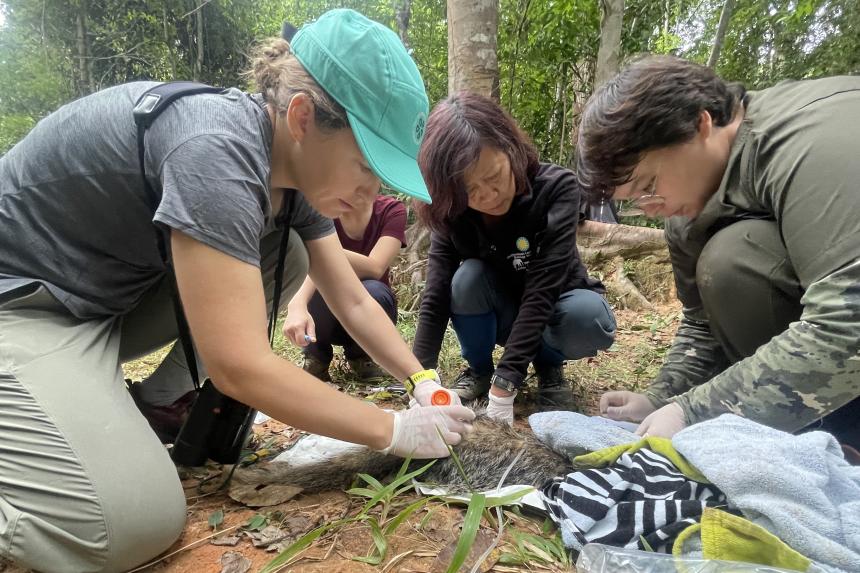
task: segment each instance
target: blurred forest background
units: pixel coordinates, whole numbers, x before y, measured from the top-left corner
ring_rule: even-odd
[[[334,7],[352,7],[398,31],[410,49],[424,77],[432,105],[448,93],[448,24],[452,0],[429,0],[0,0],[0,154],[6,151],[42,117],[65,102],[108,86],[138,79],[193,79],[221,86],[246,86],[241,74],[249,47],[258,39],[278,34],[284,19],[298,26]],[[494,93],[534,139],[544,160],[566,164],[571,158],[578,113],[594,86],[603,11],[621,8],[620,60],[640,52],[673,53],[705,63],[711,57],[723,8],[729,12],[715,67],[724,78],[743,82],[753,90],[783,79],[860,72],[860,0],[626,0],[497,0],[488,4],[499,24],[496,42],[497,78]]]

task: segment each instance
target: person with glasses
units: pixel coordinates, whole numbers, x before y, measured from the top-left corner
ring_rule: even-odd
[[[538,383],[537,403],[541,409],[573,409],[575,405],[562,370],[563,361],[593,356],[613,343],[616,325],[599,281],[589,277],[576,248],[576,234],[582,193],[574,172],[557,165],[539,162],[535,148],[509,115],[494,100],[474,94],[460,92],[437,104],[428,118],[426,135],[418,159],[433,203],[418,206],[418,215],[432,230],[427,275],[413,351],[426,368],[435,367],[448,320],[453,325],[468,367],[457,377],[452,388],[466,401],[489,395],[489,416],[512,423],[514,398],[525,381],[529,364],[533,363]],[[493,351],[497,344],[505,348],[498,364],[494,364]]]
[[[814,426],[831,431],[842,443],[860,447],[860,373],[857,366],[860,353],[860,185],[860,77],[835,77],[784,83],[749,93],[741,85],[727,83],[706,67],[671,56],[654,56],[636,60],[596,91],[584,109],[578,140],[578,174],[584,186],[597,196],[629,200],[646,215],[664,217],[677,291],[684,308],[681,324],[660,373],[644,393],[610,392],[601,397],[601,412],[612,418],[641,422],[638,433],[669,437],[685,426],[731,412],[791,433]]]
[[[423,370],[381,307],[362,286],[335,236],[330,218],[344,214],[357,201],[373,198],[381,182],[419,199],[430,200],[416,160],[429,107],[420,73],[395,32],[351,10],[333,10],[302,27],[290,43],[278,37],[262,43],[252,58],[250,74],[259,90],[249,93],[234,88],[177,99],[146,130],[142,176],[134,112],[138,99],[157,84],[138,82],[111,87],[65,105],[45,119],[0,159],[0,464],[0,558],[40,572],[127,571],[165,551],[182,533],[186,516],[185,497],[174,463],[125,387],[120,363],[152,352],[178,338],[171,293],[176,284],[200,362],[218,391],[293,426],[409,458],[443,458],[468,430],[475,414],[439,384],[435,373]],[[272,351],[266,327],[267,308],[273,304],[277,267],[283,269],[282,301],[288,300],[308,273],[344,326],[380,365],[409,385],[419,406],[391,413],[337,391]],[[140,383],[172,386],[183,394],[190,378],[180,350],[164,366],[173,375]],[[451,406],[431,406],[431,394],[448,393]],[[284,264],[274,264],[282,247]]]

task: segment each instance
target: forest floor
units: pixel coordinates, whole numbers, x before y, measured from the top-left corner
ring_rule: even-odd
[[[233,573],[258,572],[297,539],[320,526],[357,513],[365,499],[339,491],[308,495],[301,494],[275,506],[252,508],[231,499],[224,490],[216,488],[226,475],[223,467],[214,464],[203,468],[179,468],[188,503],[188,520],[181,538],[154,563],[137,571],[172,573]],[[352,522],[326,531],[277,570],[285,572],[445,572],[456,545],[467,507],[431,501],[403,522],[381,542],[385,545],[384,556],[375,566],[355,559],[379,554],[373,532],[367,523]],[[609,389],[641,389],[657,372],[680,319],[680,305],[675,302],[657,302],[651,311],[616,310],[618,329],[614,346],[593,358],[566,363],[566,374],[581,412],[595,415],[600,394]],[[552,525],[546,519],[507,509],[504,536],[480,570],[501,573],[519,571],[573,571],[575,558],[566,554]],[[271,419],[255,426],[251,449],[269,452],[262,459],[270,458],[299,440],[303,432]],[[340,354],[336,354],[331,375],[343,390],[386,407],[403,408],[402,400],[383,393],[369,394],[368,389],[356,384]],[[456,339],[449,327],[438,367],[444,380],[451,380],[463,366]],[[138,381],[148,376],[166,354],[167,348],[124,366],[126,376]],[[478,556],[495,540],[496,532],[484,519],[470,555]],[[526,416],[534,410],[532,384],[517,401],[517,424],[527,429]],[[405,311],[401,313],[398,327],[407,341],[412,342],[418,313]],[[388,511],[396,512],[421,498],[408,491],[391,500]],[[280,338],[276,342],[276,352],[298,363],[300,352]],[[0,564],[1,573],[25,573],[20,568]]]

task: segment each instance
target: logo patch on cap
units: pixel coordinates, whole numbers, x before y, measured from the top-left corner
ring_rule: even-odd
[[[424,133],[426,124],[426,115],[424,112],[420,112],[416,118],[413,127],[413,139],[416,144],[420,145],[423,138]]]

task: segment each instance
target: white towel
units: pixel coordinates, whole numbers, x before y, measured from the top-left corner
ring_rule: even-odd
[[[732,414],[724,414],[716,419],[693,425],[676,434],[672,441],[674,448],[724,492],[731,507],[738,508],[748,519],[772,532],[793,548],[818,563],[850,573],[860,573],[860,467],[852,466],[845,461],[840,446],[832,436],[824,432],[811,432],[796,436],[764,426]]]

